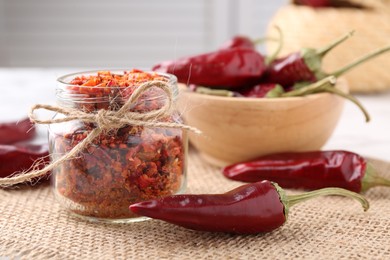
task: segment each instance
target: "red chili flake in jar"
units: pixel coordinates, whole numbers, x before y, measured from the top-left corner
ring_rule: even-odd
[[[128,210],[129,205],[141,201],[174,194],[181,192],[185,188],[187,137],[183,129],[156,127],[147,127],[135,125],[126,126],[100,134],[87,148],[80,152],[76,158],[68,160],[63,163],[53,171],[53,185],[56,196],[67,209],[76,214],[94,220],[117,222],[134,221],[138,217]],[[58,79],[60,85],[57,91],[58,103],[62,106],[72,107],[90,113],[96,113],[102,109],[115,111],[120,109],[137,87],[146,82],[157,80],[166,82],[170,85],[173,95],[177,95],[177,86],[176,79],[173,75],[137,70],[131,70],[122,72],[100,71],[85,73],[78,73],[64,76]],[[71,150],[85,138],[97,126],[93,123],[85,123],[78,120],[50,125],[49,138],[51,157],[55,160]],[[140,113],[152,111],[161,108],[168,99],[162,89],[152,88],[143,93],[131,110]],[[174,111],[168,116],[164,117],[163,122],[169,122],[182,123],[179,114]]]

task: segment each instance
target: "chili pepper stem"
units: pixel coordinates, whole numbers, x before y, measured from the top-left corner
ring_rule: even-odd
[[[361,191],[364,192],[373,187],[380,186],[385,186],[390,187],[390,180],[382,177],[378,175],[376,171],[373,166],[369,163],[367,163],[367,168],[364,176],[362,180],[362,186]]]
[[[319,49],[319,50],[316,51],[316,54],[321,57],[324,57],[327,53],[338,45],[340,44],[352,36],[353,36],[354,32],[355,31],[351,31],[337,39],[333,42],[329,44],[329,45]]]
[[[362,206],[365,212],[369,209],[369,203],[366,198],[362,195],[345,189],[333,187],[321,189],[294,195],[287,195],[283,189],[276,183],[272,183],[275,187],[280,196],[280,199],[283,204],[285,208],[285,215],[287,220],[289,209],[290,207],[300,203],[301,202],[320,196],[334,195],[338,195],[342,196],[349,197],[358,201]]]
[[[274,88],[265,95],[266,98],[275,98],[279,97],[284,93],[285,93],[284,89],[281,85],[277,84],[276,84]]]
[[[355,97],[336,88],[334,88],[334,86],[336,82],[336,77],[334,76],[329,76],[312,84],[304,87],[287,92],[282,94],[281,97],[289,97],[302,96],[315,93],[322,92],[328,92],[342,97],[349,100],[359,107],[359,108],[363,113],[367,122],[371,121],[370,120],[370,116],[366,109],[364,107]]]
[[[368,60],[373,58],[388,51],[390,51],[390,46],[386,46],[386,47],[381,48],[368,54],[363,56],[364,57],[359,58],[346,66],[332,73],[327,74],[329,75],[332,75],[338,77],[353,68]]]
[[[279,39],[268,37],[262,37],[264,38],[259,38],[252,40],[253,44],[256,45],[261,44],[267,41],[276,41]]]
[[[280,195],[280,199],[284,206],[285,207],[284,212],[287,220],[289,209],[290,207],[300,203],[301,202],[320,196],[337,195],[342,196],[349,197],[358,201],[362,206],[365,212],[369,209],[369,203],[366,198],[362,195],[345,189],[333,187],[316,190],[294,195],[287,195],[283,189],[276,183],[272,183],[279,194]]]
[[[325,87],[331,87],[335,85],[336,83],[336,78],[332,76],[331,76],[320,80],[314,83],[304,87],[287,92],[282,94],[281,97],[291,97],[302,96],[314,93],[318,93],[317,92]]]
[[[279,26],[275,26],[276,30],[277,29],[279,36],[279,41],[278,46],[274,53],[270,56],[266,57],[266,58],[265,62],[267,66],[268,65],[274,61],[275,59],[279,54],[283,47],[284,43],[284,36],[282,31],[280,27]]]
[[[286,198],[286,204],[290,207],[295,205],[303,201],[304,201],[320,196],[334,195],[338,195],[352,198],[360,202],[365,212],[369,209],[369,203],[362,195],[345,189],[332,187],[330,188],[325,188],[317,190],[295,195],[287,195]]]
[[[222,89],[212,89],[204,87],[197,87],[195,91],[196,93],[203,94],[218,96],[230,97],[234,97],[235,95],[235,93],[231,91]]]
[[[365,117],[366,122],[369,122],[370,120],[370,116],[369,114],[362,104],[353,96],[342,91],[338,89],[333,87],[325,86],[324,89],[327,92],[335,94],[340,96],[344,98],[349,100],[359,107],[359,108],[363,113]]]

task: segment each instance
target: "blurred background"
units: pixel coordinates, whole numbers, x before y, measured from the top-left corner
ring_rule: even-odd
[[[254,0],[157,0],[113,0],[109,1],[79,0],[58,1],[54,0],[0,0],[0,67],[60,67],[125,68],[134,67],[147,68],[160,61],[173,59],[178,57],[212,50],[235,34],[244,34],[256,38],[264,35],[268,22],[279,7],[289,1],[285,0],[262,1]]]
[[[338,47],[324,60],[324,71],[332,71],[352,61],[353,59],[390,43],[390,0],[352,0],[374,6],[366,10],[332,8],[316,9],[306,7],[288,6],[289,0],[147,0],[113,0],[109,1],[77,0],[0,0],[0,87],[3,91],[0,96],[0,121],[17,120],[26,116],[29,108],[35,103],[55,104],[56,79],[64,74],[88,69],[137,68],[148,68],[164,60],[172,60],[183,56],[212,51],[238,33],[255,39],[264,36],[268,26],[272,20],[283,27],[285,43],[281,55],[298,50],[302,47],[319,47],[353,29],[357,32],[348,43]],[[325,148],[348,149],[375,157],[390,160],[389,114],[390,86],[390,52],[359,67],[347,75],[351,91],[356,91],[359,98],[372,115],[373,119],[369,125],[365,123],[359,111],[351,103],[347,102],[342,118],[332,138]],[[260,46],[259,50],[265,50],[265,46]]]

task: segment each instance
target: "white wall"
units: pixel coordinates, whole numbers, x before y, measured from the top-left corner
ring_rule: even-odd
[[[5,17],[4,6],[5,0],[0,0],[0,66],[8,63],[7,54],[6,34],[5,25]]]
[[[151,67],[154,63],[164,60],[211,50],[233,35],[239,33],[255,37],[262,37],[267,22],[277,8],[284,0],[265,1],[255,0],[115,0],[106,1],[86,0],[68,0],[64,1],[54,0],[0,0],[0,66],[15,67],[80,67],[103,68],[120,67],[124,68],[135,67]]]

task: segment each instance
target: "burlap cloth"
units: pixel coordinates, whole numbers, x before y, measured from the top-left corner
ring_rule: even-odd
[[[67,214],[55,200],[47,183],[33,187],[22,187],[12,190],[0,190],[0,259],[173,259],[382,259],[390,259],[390,188],[373,188],[366,194],[371,204],[370,210],[365,213],[357,202],[336,196],[313,199],[291,208],[289,218],[285,225],[271,233],[255,235],[236,235],[193,231],[155,220],[128,224],[111,224],[89,223]],[[220,173],[220,169],[206,164],[194,150],[189,153],[188,193],[213,193],[224,192],[242,183],[226,180]],[[390,163],[376,160],[372,160],[375,166],[381,174],[390,178]]]

